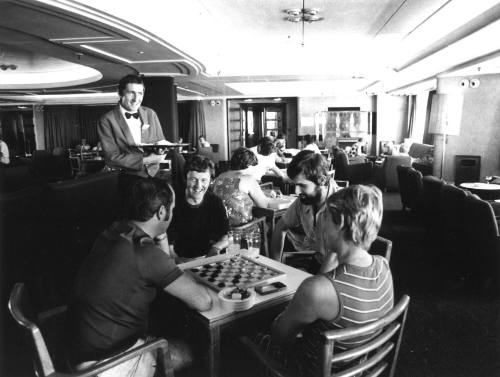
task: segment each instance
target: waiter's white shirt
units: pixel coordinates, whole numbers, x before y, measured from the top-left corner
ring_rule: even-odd
[[[141,133],[142,121],[139,116],[137,119],[134,117],[130,117],[128,120],[125,114],[126,112],[133,113],[123,108],[120,103],[120,110],[126,122],[134,140],[135,144],[141,144]]]

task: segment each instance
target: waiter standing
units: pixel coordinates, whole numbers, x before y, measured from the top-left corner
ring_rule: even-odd
[[[112,168],[117,168],[121,170],[119,185],[122,193],[140,177],[157,176],[160,169],[160,163],[164,158],[162,149],[147,154],[137,145],[144,144],[154,144],[167,145],[172,144],[165,140],[159,119],[154,110],[141,105],[145,91],[143,76],[135,75],[128,75],[119,80],[118,91],[120,99],[116,107],[104,115],[99,121],[98,132],[107,165]],[[172,162],[172,173],[174,181],[182,176],[183,157],[173,151],[171,158]]]

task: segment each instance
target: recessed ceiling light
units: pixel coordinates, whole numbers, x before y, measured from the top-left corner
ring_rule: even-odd
[[[142,54],[140,55],[144,54],[144,51],[138,51],[138,54]]]
[[[244,102],[251,102],[254,100],[252,99],[244,99]]]
[[[281,98],[274,98],[273,101],[280,101],[283,99]]]

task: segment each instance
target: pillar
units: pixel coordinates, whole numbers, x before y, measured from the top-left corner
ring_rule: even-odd
[[[164,135],[167,140],[175,143],[179,138],[178,125],[177,102],[177,96],[176,87],[174,84],[174,79],[171,77],[145,77],[145,84],[146,88],[143,103],[144,106],[152,108],[157,114],[161,123]]]

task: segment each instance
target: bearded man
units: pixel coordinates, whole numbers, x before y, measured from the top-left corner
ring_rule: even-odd
[[[271,258],[280,261],[286,236],[296,251],[316,251],[313,260],[316,267],[312,267],[312,271],[319,267],[323,261],[323,251],[318,239],[317,231],[317,215],[323,210],[327,198],[339,189],[335,182],[328,174],[328,163],[322,155],[309,150],[303,150],[294,157],[287,169],[287,174],[296,186],[299,193],[299,199],[294,202],[280,219],[273,233],[271,247]]]

